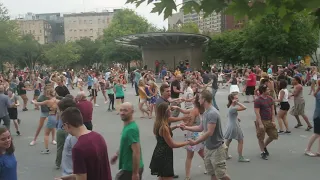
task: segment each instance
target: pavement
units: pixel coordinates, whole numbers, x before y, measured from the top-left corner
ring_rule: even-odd
[[[232,179],[241,180],[268,180],[272,179],[291,180],[300,180],[304,179],[315,180],[319,180],[319,174],[315,172],[319,171],[320,157],[313,158],[305,156],[303,152],[312,133],[305,131],[306,123],[303,122],[304,127],[297,129],[292,129],[291,135],[280,135],[278,140],[271,143],[268,148],[270,155],[269,160],[262,160],[260,157],[260,152],[255,133],[253,103],[250,103],[247,110],[239,113],[241,127],[245,136],[243,153],[245,157],[252,160],[248,163],[241,163],[237,162],[237,142],[232,142],[229,150],[233,158],[227,161],[228,173]],[[61,171],[55,169],[56,146],[51,144],[49,146],[51,154],[45,155],[39,153],[44,148],[43,137],[44,132],[42,131],[35,146],[28,146],[32,140],[39,120],[39,111],[33,110],[33,106],[29,104],[29,111],[25,112],[19,111],[19,116],[21,120],[21,136],[16,136],[13,124],[11,126],[11,132],[13,132],[13,141],[16,148],[15,153],[18,163],[18,175],[20,180],[52,180],[56,177],[60,177]],[[119,147],[120,135],[123,124],[118,115],[114,112],[107,112],[107,105],[105,105],[101,94],[99,92],[98,97],[99,107],[94,107],[93,124],[93,130],[102,134],[107,143],[109,156],[113,155]],[[134,89],[129,86],[125,94],[125,101],[132,102],[135,106],[135,110],[134,118],[137,122],[140,128],[140,136],[142,148],[143,159],[145,166],[143,176],[143,180],[154,180],[158,178],[150,175],[149,165],[156,142],[155,138],[152,132],[154,120],[146,119],[140,119],[140,113],[137,107],[138,99],[134,93]],[[186,151],[183,147],[179,149],[174,149],[174,160],[175,174],[179,175],[181,180],[185,178],[185,170],[184,165],[186,157]],[[191,174],[191,179],[204,180],[210,180],[209,176],[204,174],[204,166],[200,157],[195,155],[192,163]],[[216,96],[221,115],[224,129],[227,122],[227,101],[228,89],[219,89]],[[305,87],[304,96],[306,100],[306,114],[312,121],[315,101],[313,96],[307,95],[310,87]],[[179,129],[174,131],[174,137],[175,141],[184,141],[184,136],[182,131]],[[288,115],[289,124],[291,128],[296,125],[296,120],[290,115]],[[112,166],[112,175],[114,178],[118,170],[118,165]],[[72,90],[71,93],[76,96],[76,91]],[[313,150],[315,151],[318,144],[317,141]],[[28,95],[30,99],[32,95],[30,91]],[[240,95],[240,100],[246,99]],[[291,99],[291,105],[293,104]]]

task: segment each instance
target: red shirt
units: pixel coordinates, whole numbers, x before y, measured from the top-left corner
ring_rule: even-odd
[[[79,109],[81,113],[83,118],[83,122],[90,122],[92,119],[93,110],[93,106],[91,102],[86,100],[80,100],[77,104],[77,108]]]
[[[73,174],[87,174],[87,180],[112,180],[111,172],[110,167],[108,156],[107,145],[104,139],[101,135],[93,131],[89,133],[79,137],[77,142],[74,146],[72,150],[73,170]]]
[[[254,73],[250,73],[248,77],[248,79],[251,79],[246,81],[248,82],[245,84],[248,86],[256,86],[256,75]]]

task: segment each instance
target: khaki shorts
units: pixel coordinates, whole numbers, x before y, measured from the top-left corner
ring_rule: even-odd
[[[260,130],[259,125],[255,120],[255,125],[256,129],[257,137],[259,141],[264,141],[265,137],[265,134],[269,135],[267,136],[269,137],[273,140],[279,139],[278,138],[278,133],[276,127],[272,122],[271,120],[261,120],[263,125],[264,125],[264,129],[261,129]]]
[[[225,144],[222,144],[219,148],[212,150],[205,148],[205,152],[204,153],[205,155],[204,159],[205,167],[209,175],[218,177],[217,178],[217,179],[221,179],[226,176],[227,171],[226,160],[226,150],[227,148]]]

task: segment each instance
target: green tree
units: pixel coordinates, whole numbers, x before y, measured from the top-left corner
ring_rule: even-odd
[[[39,63],[43,62],[44,56],[44,52],[42,46],[36,41],[32,35],[28,34],[23,36],[19,39],[19,40],[17,44],[13,47],[15,55],[15,61],[18,66],[23,67],[29,67],[30,69],[34,69],[35,65],[38,63]]]
[[[124,9],[116,12],[109,26],[104,31],[103,40],[104,46],[100,48],[99,52],[103,52],[103,58],[105,62],[116,62],[123,63],[127,65],[129,70],[130,61],[135,60],[141,60],[141,52],[138,47],[130,46],[126,46],[119,44],[115,43],[115,39],[123,36],[132,34],[145,33],[155,31],[161,31],[154,26],[149,23],[146,19],[138,15],[132,10]]]
[[[3,70],[3,63],[6,62],[11,61],[14,57],[14,51],[13,51],[18,39],[18,34],[17,28],[15,23],[11,21],[9,21],[10,17],[9,19],[8,11],[6,7],[5,8],[1,2],[0,5],[0,69]]]
[[[235,65],[240,63],[244,63],[242,60],[241,52],[241,48],[242,48],[244,43],[244,39],[243,32],[240,30],[236,30],[232,31],[229,31],[225,32],[220,35],[217,35],[213,37],[208,46],[207,52],[206,57],[207,55],[207,60],[211,63],[220,61],[224,64],[230,64]]]
[[[105,44],[106,43],[113,42],[115,38],[117,38],[125,35],[150,32],[148,31],[151,30],[149,29],[154,30],[154,26],[153,26],[144,18],[135,13],[133,10],[127,9],[117,11],[114,15],[113,18],[109,26],[104,31],[103,39]]]
[[[192,33],[196,33],[196,34],[200,33],[199,29],[197,24],[193,23],[186,23],[179,25],[175,28],[172,28],[168,29],[168,32],[179,32]]]
[[[188,1],[183,3],[181,8],[183,8],[185,14],[195,11],[198,12],[203,11],[206,17],[214,12],[219,12],[224,11],[229,14],[235,15],[237,17],[241,18],[245,17],[249,17],[249,19],[259,19],[263,16],[270,13],[275,13],[279,14],[280,21],[283,22],[284,26],[288,28],[292,23],[294,19],[294,15],[301,12],[306,11],[316,17],[314,24],[319,25],[320,23],[320,0],[255,0],[200,0],[196,1]],[[177,5],[175,0],[160,0],[155,3],[152,12],[159,13],[159,15],[164,12],[164,17],[167,18],[172,15],[172,11],[177,11]],[[151,3],[155,1],[151,0],[127,0],[127,3],[132,3],[138,6],[144,2]]]
[[[76,63],[85,66],[91,66],[95,63],[101,63],[102,61],[102,57],[98,50],[100,49],[102,45],[103,45],[101,40],[97,39],[98,40],[93,41],[89,38],[82,38],[84,39],[77,40],[75,43],[82,48],[81,49],[80,56],[81,54],[80,60]]]
[[[81,57],[81,47],[79,46],[75,43],[71,42],[66,42],[68,43],[58,43],[52,48],[46,51],[45,54],[46,58],[48,59],[50,64],[60,68],[64,68],[71,64],[79,61]]]

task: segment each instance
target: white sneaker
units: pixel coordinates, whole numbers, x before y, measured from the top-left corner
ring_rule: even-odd
[[[53,145],[56,145],[57,143],[54,139],[52,142]]]
[[[99,107],[99,105],[97,104],[95,104],[95,107]]]
[[[36,143],[36,141],[32,140],[34,141],[31,141],[29,145],[32,146],[34,146]]]

